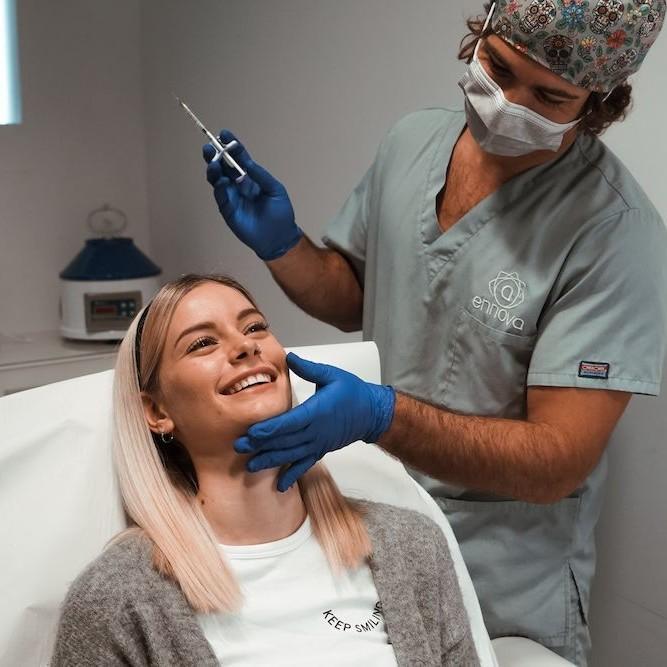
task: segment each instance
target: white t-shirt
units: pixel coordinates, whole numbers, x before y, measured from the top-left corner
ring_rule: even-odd
[[[397,665],[394,652],[387,635],[376,588],[368,565],[334,576],[322,549],[312,533],[310,521],[307,517],[300,528],[290,536],[271,543],[243,546],[221,546],[241,587],[244,597],[241,610],[234,614],[198,614],[197,619],[218,660],[225,666],[319,666],[362,665],[366,667],[393,667]]]

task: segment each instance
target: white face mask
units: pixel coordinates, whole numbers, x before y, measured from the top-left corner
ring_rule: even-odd
[[[563,124],[551,121],[531,109],[508,101],[505,97],[501,87],[491,78],[477,57],[478,43],[472,60],[466,72],[459,82],[465,96],[465,108],[468,126],[474,138],[483,150],[490,153],[503,156],[521,156],[540,150],[557,151],[560,147],[565,133],[579,123],[579,119]]]

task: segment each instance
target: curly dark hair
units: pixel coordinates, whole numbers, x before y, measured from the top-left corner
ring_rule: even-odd
[[[615,122],[624,120],[632,108],[632,85],[625,82],[614,88],[609,97],[605,100],[605,93],[592,92],[582,110],[581,115],[582,119],[578,127],[580,132],[589,135],[599,136]],[[479,40],[493,33],[490,27],[484,31],[483,26],[491,6],[490,2],[484,4],[485,15],[469,18],[466,22],[469,33],[465,35],[461,41],[458,56],[460,60],[470,63],[476,46]]]

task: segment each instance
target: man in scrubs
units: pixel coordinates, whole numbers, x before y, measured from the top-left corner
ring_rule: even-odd
[[[630,173],[596,135],[622,116],[631,96],[627,78],[638,69],[664,22],[665,1],[500,0],[482,20],[468,22],[473,34],[461,51],[469,66],[460,83],[466,110],[430,109],[404,117],[385,137],[369,170],[324,233],[325,248],[317,247],[298,229],[286,190],[239,145],[232,153],[249,174],[241,185],[223,162],[210,162],[207,175],[222,214],[233,231],[263,259],[286,294],[306,312],[347,332],[363,328],[364,339],[377,341],[385,385],[373,385],[339,369],[288,356],[290,368],[318,385],[314,397],[286,414],[254,426],[236,444],[237,452],[254,453],[249,470],[285,465],[278,486],[284,490],[323,455],[359,439],[378,444],[406,463],[446,513],[461,545],[491,636],[522,635],[536,640],[579,665],[586,664],[589,641],[587,612],[594,565],[594,533],[606,471],[605,445],[632,394],[658,394],[665,347],[667,236],[661,217]]]

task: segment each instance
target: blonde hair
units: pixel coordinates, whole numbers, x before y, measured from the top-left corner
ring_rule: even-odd
[[[114,543],[131,534],[139,533],[148,538],[152,547],[152,562],[157,571],[173,580],[179,585],[191,607],[197,612],[231,611],[239,607],[241,600],[240,589],[219,547],[215,536],[195,498],[198,488],[195,472],[186,450],[176,440],[166,447],[148,428],[140,394],[159,392],[159,367],[167,331],[175,308],[187,293],[202,283],[216,282],[238,290],[256,307],[254,300],[245,288],[227,276],[189,274],[164,286],[149,305],[135,318],[120,346],[116,365],[113,392],[113,452],[124,507],[134,526],[115,538]],[[371,546],[360,507],[343,496],[323,464],[316,464],[297,482],[316,537],[334,571],[357,567],[370,556]],[[137,329],[140,322],[144,325],[137,342]]]

